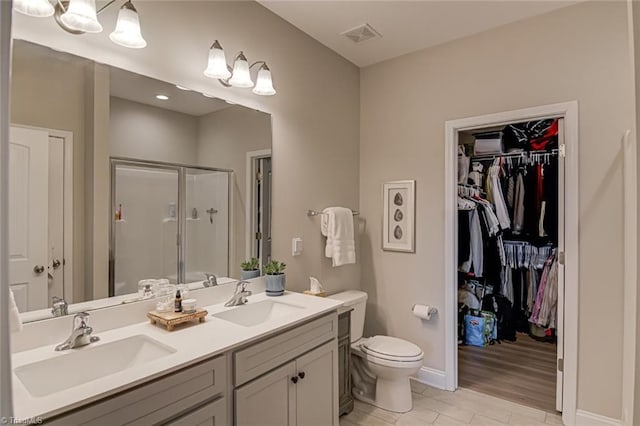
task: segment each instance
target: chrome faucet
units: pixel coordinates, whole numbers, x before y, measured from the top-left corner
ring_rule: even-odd
[[[208,273],[204,273],[206,277],[206,280],[204,281],[203,282],[204,287],[212,287],[218,285],[217,280],[217,276],[214,274]]]
[[[79,347],[84,346],[99,340],[99,337],[95,336],[90,336],[93,331],[92,327],[87,325],[87,321],[89,317],[89,313],[85,312],[80,312],[73,317],[72,332],[66,341],[56,346],[55,351],[62,351]]]
[[[245,299],[253,293],[245,288],[249,282],[242,280],[237,283],[234,295],[232,297],[229,301],[225,303],[224,307],[239,306],[247,303],[247,299]]]
[[[68,303],[62,298],[56,296],[52,296],[52,307],[51,312],[54,317],[64,316],[68,315]]]

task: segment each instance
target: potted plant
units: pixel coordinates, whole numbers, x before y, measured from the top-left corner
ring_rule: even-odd
[[[259,261],[257,258],[253,257],[251,260],[247,261],[241,263],[241,279],[244,280],[255,278],[260,276]]]
[[[285,285],[285,276],[284,271],[286,267],[285,263],[273,260],[262,267],[266,277],[266,294],[269,296],[279,296],[284,293]]]

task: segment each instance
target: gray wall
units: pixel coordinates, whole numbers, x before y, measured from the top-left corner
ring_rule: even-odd
[[[362,238],[362,286],[371,297],[367,315],[368,334],[385,333],[414,341],[425,350],[425,366],[444,370],[444,318],[424,324],[410,315],[409,309],[414,302],[443,306],[445,286],[456,284],[444,282],[443,254],[444,186],[444,124],[447,120],[573,100],[579,101],[580,256],[579,311],[578,408],[613,418],[621,418],[623,285],[622,172],[620,140],[625,131],[634,125],[634,95],[630,89],[632,75],[628,49],[626,4],[622,2],[587,2],[375,65],[361,70],[360,206],[368,226]],[[392,179],[417,179],[416,254],[382,252],[381,247],[381,184]]]
[[[198,135],[198,118],[193,116],[111,96],[110,101],[109,133],[110,149],[110,155],[115,156],[192,165],[197,163],[196,158]]]

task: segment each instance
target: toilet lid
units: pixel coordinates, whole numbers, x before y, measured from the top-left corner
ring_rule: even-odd
[[[388,336],[375,336],[363,343],[362,347],[363,351],[372,356],[387,359],[403,361],[413,361],[421,359],[424,356],[422,350],[416,345],[405,340]]]

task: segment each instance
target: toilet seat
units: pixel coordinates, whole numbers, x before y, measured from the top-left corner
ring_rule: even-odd
[[[388,336],[375,336],[365,340],[361,343],[361,349],[364,355],[373,362],[381,363],[382,360],[399,364],[406,363],[414,363],[423,359],[424,355],[423,351],[416,345],[405,340]]]

